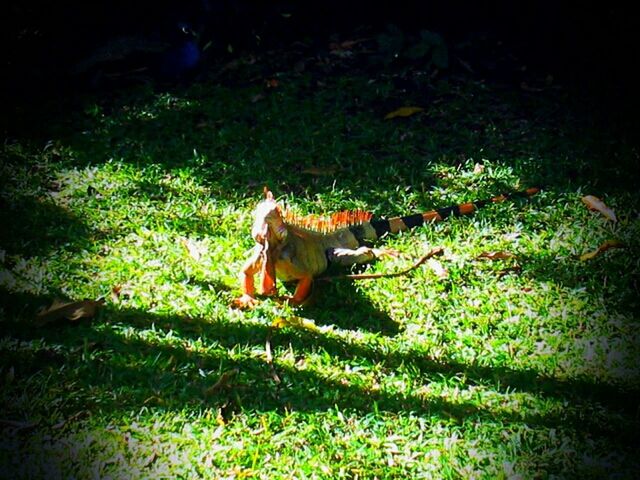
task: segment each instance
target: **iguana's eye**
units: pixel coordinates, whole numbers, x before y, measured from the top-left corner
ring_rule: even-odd
[[[253,237],[256,242],[260,244],[264,244],[265,243],[268,232],[269,227],[268,224],[264,223],[261,229],[259,228],[254,228],[253,233]]]

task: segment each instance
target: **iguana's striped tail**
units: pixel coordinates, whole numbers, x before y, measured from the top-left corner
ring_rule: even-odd
[[[441,221],[450,216],[460,216],[470,214],[482,207],[491,203],[499,203],[512,198],[527,198],[539,192],[539,188],[533,187],[522,191],[499,195],[488,199],[451,206],[412,215],[396,217],[388,219],[370,219],[369,223],[374,230],[377,237],[378,238],[387,233],[395,233],[419,226],[431,222]],[[358,237],[360,232],[353,232]],[[358,228],[351,227],[352,231]]]

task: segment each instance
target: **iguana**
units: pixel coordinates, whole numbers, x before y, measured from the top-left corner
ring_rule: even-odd
[[[280,207],[269,190],[265,188],[265,199],[258,204],[254,214],[254,222],[251,232],[256,244],[250,257],[244,265],[240,274],[242,296],[234,300],[234,306],[241,308],[253,306],[255,302],[255,291],[254,276],[260,273],[260,288],[262,295],[276,295],[276,276],[285,282],[298,281],[294,295],[288,300],[293,304],[302,304],[308,296],[314,279],[323,273],[330,264],[349,265],[364,263],[383,256],[394,256],[394,251],[369,247],[372,243],[388,233],[395,233],[431,222],[441,221],[450,216],[466,215],[487,204],[501,202],[509,198],[528,197],[538,192],[539,188],[530,188],[523,191],[499,195],[486,200],[471,202],[421,213],[387,219],[373,219],[370,213],[360,210],[339,212],[327,217],[310,216],[300,217]]]

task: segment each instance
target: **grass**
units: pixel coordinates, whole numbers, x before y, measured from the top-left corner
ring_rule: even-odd
[[[401,88],[397,76],[355,70],[317,78],[313,73],[280,73],[278,88],[264,89],[260,81],[224,84],[204,82],[168,91],[143,87],[81,98],[59,116],[35,118],[3,146],[0,272],[0,370],[3,434],[0,440],[0,476],[7,478],[460,478],[635,477],[638,471],[638,274],[637,153],[611,128],[600,128],[562,88],[533,92],[453,74],[434,81],[417,76]],[[369,271],[398,270],[433,246],[444,246],[445,279],[424,267],[402,277],[352,283],[316,284],[312,304],[296,309],[267,299],[247,313],[228,308],[239,291],[236,276],[252,244],[249,233],[252,210],[265,183],[285,202],[304,213],[363,207],[383,216],[418,211],[491,196],[501,191],[541,184],[545,190],[529,201],[492,205],[472,216],[423,227],[384,242],[404,257],[371,265]],[[38,327],[32,322],[37,309],[57,298],[93,299],[107,299],[95,318]],[[615,224],[586,209],[580,199],[584,194],[597,194],[619,215]],[[578,258],[610,238],[623,241],[627,248],[611,250],[587,262]],[[405,119],[383,120],[385,114],[402,105],[423,105],[425,112]],[[479,259],[484,252],[511,252],[515,257],[493,261]]]

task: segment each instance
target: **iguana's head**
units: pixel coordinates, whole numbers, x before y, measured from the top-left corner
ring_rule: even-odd
[[[272,192],[265,188],[265,199],[257,205],[254,215],[254,223],[252,229],[252,236],[257,243],[264,245],[268,241],[272,246],[285,240],[287,235],[287,230],[282,216],[282,212],[280,207],[274,199]]]
[[[261,292],[266,295],[274,294],[276,291],[276,269],[275,265],[277,257],[276,252],[278,248],[285,240],[287,236],[287,229],[283,219],[280,207],[274,199],[273,194],[265,187],[265,199],[257,205],[254,215],[255,217],[252,229],[252,236],[256,242],[262,246]]]

